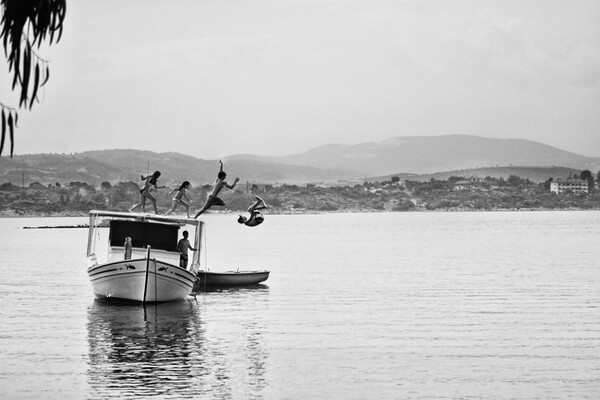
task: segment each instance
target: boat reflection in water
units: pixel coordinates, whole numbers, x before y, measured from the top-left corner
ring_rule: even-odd
[[[202,292],[214,292],[226,294],[227,293],[232,293],[240,291],[268,291],[269,286],[261,283],[254,284],[236,285],[206,285],[203,281],[199,279],[194,286],[194,292],[191,294],[195,296],[201,295]]]
[[[257,325],[238,325],[238,332],[228,332],[227,336],[207,338],[207,324],[201,320],[201,303],[194,300],[186,300],[142,306],[138,304],[117,303],[96,299],[89,308],[87,325],[89,350],[87,379],[92,397],[111,398],[164,396],[175,397],[206,396],[219,397],[237,394],[254,396],[265,387],[264,382],[265,356],[261,332],[265,329]],[[247,356],[246,360],[233,359],[232,354],[239,355],[240,348]],[[238,342],[242,336],[243,343]]]

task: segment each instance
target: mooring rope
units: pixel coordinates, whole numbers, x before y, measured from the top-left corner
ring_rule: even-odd
[[[206,292],[206,284],[208,267],[207,260],[207,245],[206,247],[207,239],[207,230],[204,226],[204,224],[203,224],[204,242],[204,259],[205,257],[204,266],[204,271],[203,290],[203,297]]]
[[[146,262],[145,279],[143,297],[143,302],[145,305],[146,301],[147,292],[148,278],[149,271],[150,253],[151,247],[149,244],[147,247],[146,258]]]

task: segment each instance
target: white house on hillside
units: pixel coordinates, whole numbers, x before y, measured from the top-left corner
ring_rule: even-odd
[[[584,180],[574,179],[565,179],[563,180],[559,179],[550,183],[550,191],[555,193],[560,194],[568,190],[574,193],[588,193],[588,182]]]

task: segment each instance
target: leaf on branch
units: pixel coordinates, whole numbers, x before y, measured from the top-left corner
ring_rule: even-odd
[[[39,86],[39,74],[40,76],[39,64],[36,63],[35,70],[34,82],[33,89],[29,106],[29,109],[31,109],[34,101],[36,100],[38,88]]]
[[[23,78],[21,84],[21,91],[20,106],[27,105],[29,84],[31,69],[31,48],[29,43],[27,43],[24,54],[23,69]]]
[[[42,84],[41,85],[42,87],[46,84],[49,79],[50,73],[48,65],[46,63],[46,71],[44,80]]]
[[[60,40],[62,36],[63,31],[63,27],[61,26],[60,25],[59,32],[56,42],[58,43]]]
[[[4,149],[4,146],[6,139],[8,129],[9,138],[11,142],[11,146],[10,155],[12,159],[14,151],[14,128],[18,119],[18,115],[16,111],[12,109],[6,107],[0,104],[2,107],[0,125],[1,123],[0,148],[0,157]]]
[[[14,131],[13,118],[12,113],[9,113],[8,120],[8,125],[10,137],[11,144],[10,155],[11,159],[13,157],[14,149]]]
[[[13,80],[12,89],[13,91],[15,89],[16,85],[20,80],[20,67],[19,69],[20,61],[20,51],[15,54],[15,56],[9,64],[9,71],[12,67],[14,63],[14,76]]]
[[[1,128],[0,147],[0,156],[1,156],[3,149],[5,140],[6,130],[6,118],[4,109],[2,109],[1,122]]]
[[[2,19],[1,25],[2,23],[3,29],[1,33],[0,31],[0,35],[3,39],[3,44],[5,56],[6,57],[8,58],[8,44],[9,30],[9,26],[7,20],[6,14],[5,14]]]

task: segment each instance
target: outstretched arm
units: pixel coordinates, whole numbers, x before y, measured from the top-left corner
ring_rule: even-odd
[[[229,183],[223,182],[223,185],[229,188],[229,189],[233,189],[236,185],[239,180],[239,179],[240,178],[236,177],[232,185],[227,184]]]
[[[220,172],[223,172],[223,164],[221,160],[219,160],[220,164]]]

